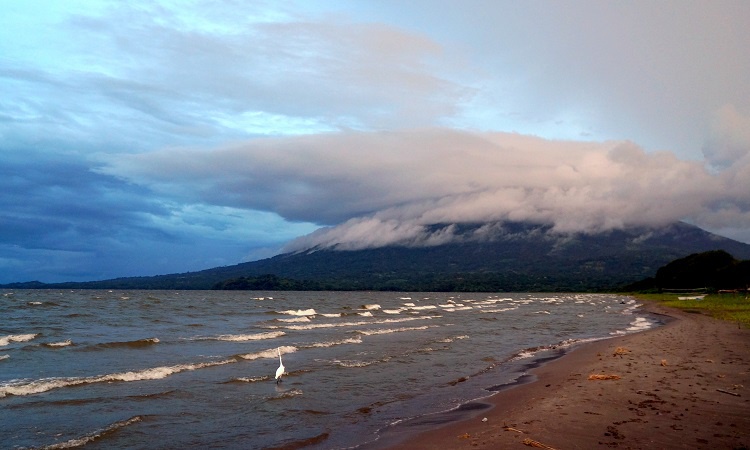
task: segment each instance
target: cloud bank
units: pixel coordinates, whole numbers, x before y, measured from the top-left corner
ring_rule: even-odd
[[[719,142],[737,143],[710,151],[712,161],[723,164],[720,170],[701,162],[680,160],[672,152],[648,152],[628,141],[589,142],[559,141],[508,133],[480,133],[437,128],[391,132],[354,132],[252,140],[210,150],[170,149],[150,153],[109,158],[100,171],[182,200],[273,212],[290,221],[304,221],[328,226],[291,242],[285,249],[292,251],[318,246],[353,249],[390,245],[433,245],[451,239],[451,233],[431,234],[426,227],[435,224],[524,221],[553,225],[553,231],[564,233],[592,233],[635,226],[656,227],[684,219],[703,226],[750,226],[750,148],[741,142],[746,125],[741,117],[721,117],[716,136]]]

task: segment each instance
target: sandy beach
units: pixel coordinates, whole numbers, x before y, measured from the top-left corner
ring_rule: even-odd
[[[567,449],[615,448],[628,449],[729,449],[750,448],[750,330],[739,328],[737,324],[716,320],[699,313],[690,313],[649,304],[644,309],[665,316],[666,325],[644,332],[586,344],[573,349],[567,355],[531,370],[530,382],[513,386],[481,402],[469,405],[466,419],[442,424],[440,417],[427,418],[389,430],[374,447],[402,449],[526,448]]]

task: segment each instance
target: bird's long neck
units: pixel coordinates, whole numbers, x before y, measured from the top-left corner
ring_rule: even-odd
[[[280,351],[280,349],[277,349],[278,351],[279,356],[280,364],[284,364],[282,362]]]

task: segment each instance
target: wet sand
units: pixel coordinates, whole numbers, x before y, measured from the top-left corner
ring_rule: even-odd
[[[574,349],[564,356],[530,371],[534,382],[509,387],[483,402],[468,405],[470,418],[440,425],[440,418],[430,423],[429,418],[413,426],[406,424],[388,431],[374,447],[401,449],[474,449],[536,448],[571,449],[613,448],[624,449],[730,449],[750,448],[750,330],[739,328],[737,324],[716,320],[698,313],[689,313],[649,304],[644,309],[672,318],[666,325],[646,332],[586,344]],[[602,379],[590,379],[591,375],[600,375]]]

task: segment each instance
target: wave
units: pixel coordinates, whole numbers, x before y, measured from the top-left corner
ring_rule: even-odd
[[[116,422],[85,436],[64,442],[41,447],[42,450],[49,450],[64,449],[80,447],[104,437],[115,432],[120,429],[143,420],[142,416],[135,416],[125,420]]]
[[[245,354],[241,355],[237,355],[237,357],[247,360],[252,360],[264,358],[277,358],[279,351],[283,356],[283,354],[292,353],[297,351],[297,347],[291,346],[280,346],[282,347],[268,349],[260,352]]]
[[[532,347],[523,350],[511,356],[507,361],[515,361],[530,358],[535,356],[539,353],[552,350],[560,350],[568,348],[574,345],[601,340],[607,338],[601,337],[597,337],[595,338],[573,339],[565,340],[555,344]]]
[[[192,364],[186,364],[160,367],[88,377],[47,378],[31,381],[15,381],[0,385],[0,399],[9,395],[15,395],[19,396],[36,394],[60,388],[107,382],[128,382],[161,379],[176,373],[194,370],[237,362],[236,358],[220,361]]]
[[[365,367],[383,362],[386,362],[383,360],[364,361],[356,360],[333,360],[332,362],[337,365],[341,367],[348,368],[358,368]]]
[[[341,317],[342,315],[342,313],[323,313],[322,316],[328,318],[334,318]]]
[[[433,319],[432,315],[423,317],[415,317],[395,319],[387,319],[372,321],[345,322],[339,323],[310,324],[308,325],[294,325],[283,327],[292,330],[306,330],[320,328],[330,328],[341,327],[356,326],[404,322],[418,320]]]
[[[306,316],[300,316],[302,317],[298,317],[286,319],[276,319],[277,321],[282,322],[288,323],[303,322],[310,322],[310,319]]]
[[[26,342],[32,340],[40,335],[37,333],[35,334],[26,334],[12,335],[8,335],[4,337],[0,337],[0,346],[6,346],[13,342]]]
[[[636,317],[629,325],[625,330],[617,330],[609,334],[612,335],[620,335],[643,331],[647,330],[653,327],[653,322],[643,317]]]
[[[456,340],[470,339],[468,335],[462,335],[458,336],[440,339],[435,340],[436,343],[449,343],[453,342]]]
[[[390,329],[361,330],[357,330],[355,333],[360,334],[367,336],[374,335],[389,334],[393,333],[411,331],[424,330],[430,328],[429,326],[421,326],[419,327],[406,327]]]
[[[225,382],[226,383],[250,383],[267,381],[271,380],[271,376],[261,376],[257,377],[240,377],[234,378],[229,381]]]
[[[400,309],[383,309],[382,312],[386,314],[396,315],[400,314],[403,309],[399,308]]]
[[[361,309],[370,310],[377,310],[381,309],[381,306],[378,304],[365,304],[361,306]]]
[[[360,316],[365,317],[373,317],[372,313],[368,311],[360,313],[356,313]]]
[[[325,348],[339,345],[350,344],[361,344],[362,342],[361,338],[358,337],[354,338],[350,338],[337,341],[332,341],[322,342],[304,345],[301,345],[302,348]]]
[[[282,331],[275,331],[271,332],[260,333],[250,334],[226,335],[221,335],[214,337],[196,338],[199,340],[209,340],[230,341],[239,342],[271,339],[280,337],[285,335],[286,333]]]
[[[315,310],[311,308],[309,309],[301,310],[303,309],[293,310],[279,311],[276,313],[289,315],[306,316],[315,315],[317,314]]]
[[[132,341],[112,342],[102,343],[91,346],[97,349],[120,348],[142,348],[150,346],[159,343],[160,341],[158,338],[155,337],[151,338],[146,338]]]
[[[510,311],[518,309],[517,305],[514,307],[510,307],[494,309],[484,309],[479,312],[486,313],[497,313]]]
[[[69,346],[73,345],[72,341],[69,339],[59,342],[44,343],[43,346],[53,348],[57,348]]]
[[[427,305],[423,306],[410,306],[409,309],[417,311],[435,309],[437,309],[437,306],[433,305]]]
[[[5,355],[0,355],[0,361],[7,359],[11,358],[9,357],[11,356],[7,354]]]

